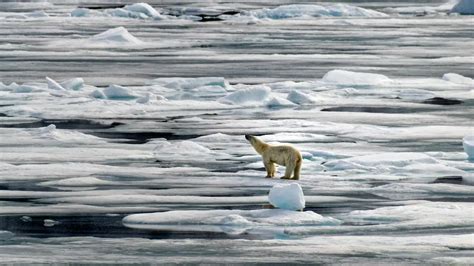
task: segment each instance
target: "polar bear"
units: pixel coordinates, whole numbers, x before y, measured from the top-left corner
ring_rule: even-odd
[[[275,176],[276,168],[275,163],[286,167],[285,174],[281,179],[290,179],[299,180],[300,176],[300,172],[302,163],[302,156],[300,152],[295,148],[289,145],[271,145],[264,142],[258,138],[254,136],[250,135],[245,135],[245,137],[250,143],[253,147],[262,157],[267,174],[266,178],[271,178]]]

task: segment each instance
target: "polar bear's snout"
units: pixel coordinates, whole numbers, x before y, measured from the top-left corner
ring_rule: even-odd
[[[245,137],[249,142],[252,136],[250,135],[245,135]]]

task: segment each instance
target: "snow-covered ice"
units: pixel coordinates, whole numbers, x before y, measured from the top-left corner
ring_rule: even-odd
[[[474,1],[470,0],[459,0],[459,2],[451,9],[451,13],[452,12],[458,13],[464,15],[473,15],[474,13]]]
[[[474,159],[474,135],[470,135],[463,138],[463,145],[464,151],[465,151],[469,158]]]
[[[473,129],[472,16],[450,10],[471,1],[360,1],[352,3],[298,3],[286,0],[277,2],[207,1],[179,3],[173,1],[123,2],[30,0],[0,2],[0,169],[0,257],[5,264],[122,264],[269,264],[417,264],[470,264],[473,260],[473,198],[474,194]],[[302,151],[303,165],[300,181],[266,179],[263,161],[244,138],[244,134],[255,134],[267,142],[292,144]],[[286,168],[277,166],[277,176],[282,176]]]

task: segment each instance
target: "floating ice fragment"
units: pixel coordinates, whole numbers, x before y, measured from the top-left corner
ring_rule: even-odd
[[[8,231],[0,231],[0,240],[4,240],[12,238],[14,235],[14,234]]]
[[[273,206],[281,209],[292,210],[300,210],[304,209],[305,205],[305,201],[303,192],[301,186],[297,183],[292,183],[290,184],[275,184],[271,189],[269,193],[269,201]]]
[[[56,90],[60,90],[64,91],[65,89],[58,83],[54,80],[48,77],[46,77],[47,83],[48,85],[48,89]]]
[[[14,87],[13,86],[12,92],[15,93],[29,93],[33,92],[40,91],[40,89],[34,86],[26,85],[22,85]]]
[[[89,96],[97,99],[106,99],[106,95],[100,90],[97,89],[95,90],[89,94]]]
[[[474,0],[461,0],[452,8],[451,12],[458,13],[462,15],[474,15]]]
[[[270,88],[266,86],[261,85],[259,86],[253,86],[235,91],[220,99],[219,101],[223,103],[228,104],[242,105],[250,103],[253,104],[255,103],[260,104],[268,100],[271,92]]]
[[[247,232],[252,233],[257,233],[262,230],[281,227],[300,226],[324,226],[339,225],[342,221],[329,217],[324,217],[312,211],[300,212],[278,209],[265,209],[261,210],[192,210],[137,214],[126,216],[123,220],[123,224],[128,227],[137,228],[164,229],[169,229],[179,231],[207,231],[231,233],[231,234]]]
[[[266,106],[271,107],[281,107],[296,106],[296,104],[286,99],[278,97],[272,97],[268,102],[267,100]]]
[[[117,85],[110,85],[110,86],[104,89],[103,90],[104,95],[109,99],[132,99],[137,97],[131,90],[125,87]]]
[[[44,226],[47,227],[52,227],[60,223],[60,222],[50,219],[44,219]]]
[[[308,17],[331,17],[350,16],[373,17],[383,17],[387,16],[386,14],[372,10],[362,8],[345,4],[324,4],[319,5],[315,4],[295,4],[293,5],[284,5],[270,9],[266,8],[244,12],[241,13],[244,15],[255,17],[259,19],[286,19]]]
[[[68,90],[74,90],[76,91],[82,89],[84,85],[84,80],[81,78],[73,78],[60,83],[60,86]]]
[[[321,80],[328,83],[332,83],[346,85],[378,85],[383,84],[392,83],[392,80],[387,77],[383,75],[369,73],[355,72],[343,70],[332,70],[325,74]]]
[[[186,141],[169,142],[165,140],[161,140],[157,141],[153,141],[152,143],[157,145],[153,151],[155,156],[158,160],[175,161],[175,160],[186,161],[193,161],[195,162],[201,160],[210,161],[216,159],[216,156],[227,156],[224,154],[215,152],[195,142],[184,140]]]
[[[140,13],[142,13],[148,16],[149,17],[155,17],[160,16],[160,13],[147,3],[134,3],[136,4],[126,5],[124,8],[124,9],[135,12]]]
[[[94,42],[103,43],[125,44],[142,44],[143,42],[132,35],[123,27],[117,27],[98,34],[90,38],[90,41]]]
[[[164,17],[160,15],[158,11],[146,3],[137,3],[133,4],[127,5],[122,8],[114,8],[106,9],[102,11],[92,10],[84,8],[77,8],[72,11],[70,15],[73,17],[107,16],[126,18],[146,19],[150,18],[159,19],[163,19]]]
[[[472,78],[466,77],[463,76],[455,73],[447,73],[443,75],[442,79],[451,82],[461,84],[474,85],[474,81]]]
[[[464,150],[467,154],[469,159],[474,159],[474,135],[470,135],[463,138],[463,146]]]
[[[33,219],[29,216],[23,216],[19,219],[21,219],[21,221],[26,222],[31,222],[32,220]]]
[[[150,83],[168,88],[184,90],[189,90],[198,88],[206,86],[216,86],[226,88],[230,84],[222,77],[202,77],[198,78],[161,78],[155,79]]]
[[[297,90],[293,90],[288,94],[287,99],[290,101],[297,104],[303,105],[310,104],[314,104],[316,101],[313,97],[305,93],[301,92]]]
[[[73,17],[86,17],[91,15],[91,13],[97,14],[101,14],[100,12],[91,10],[92,9],[82,8],[76,8],[69,14]]]

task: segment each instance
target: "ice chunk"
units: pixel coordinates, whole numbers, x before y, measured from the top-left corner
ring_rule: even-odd
[[[48,77],[46,77],[47,82],[48,86],[49,89],[56,90],[65,90],[61,85],[54,80]]]
[[[208,148],[195,142],[184,140],[186,141],[171,142],[159,140],[160,141],[153,141],[152,144],[157,144],[153,152],[155,156],[158,160],[169,161],[194,161],[194,162],[203,160],[207,161],[214,160],[219,156],[226,156],[225,154],[214,152]]]
[[[14,234],[8,231],[0,231],[0,240],[4,240],[12,238],[14,235]]]
[[[443,75],[442,79],[451,82],[461,84],[474,85],[474,81],[472,78],[466,77],[463,76],[455,73],[447,73]]]
[[[359,222],[361,221],[366,222],[383,224],[387,224],[386,227],[399,229],[404,228],[412,230],[419,228],[428,228],[455,227],[472,226],[474,223],[474,204],[466,202],[420,202],[405,206],[383,207],[372,210],[361,210],[349,212],[349,220]]]
[[[131,34],[123,27],[117,27],[98,34],[90,38],[90,41],[94,42],[103,43],[125,44],[142,44],[143,42],[135,37]]]
[[[148,19],[148,18],[161,19],[163,18],[158,11],[146,3],[136,3],[134,4],[127,5],[122,8],[114,8],[106,9],[102,11],[93,10],[82,8],[77,8],[72,11],[70,15],[73,17],[82,17],[99,16],[97,17],[106,16],[119,17],[123,18],[127,18]]]
[[[60,223],[61,222],[56,221],[52,219],[44,219],[44,226],[47,227],[52,227]]]
[[[117,85],[110,85],[110,86],[104,89],[103,90],[104,95],[109,99],[130,99],[138,97],[129,89],[128,88]]]
[[[275,184],[271,189],[269,193],[269,201],[273,206],[281,209],[292,210],[300,210],[304,209],[305,205],[305,201],[303,192],[301,186],[297,183],[292,183],[290,184]]]
[[[126,10],[138,13],[140,13],[144,14],[149,17],[156,17],[160,16],[160,13],[147,3],[134,3],[136,4],[127,5],[123,8]]]
[[[104,143],[106,142],[97,137],[72,130],[65,130],[61,129],[61,130],[57,129],[54,124],[51,124],[46,127],[43,127],[29,130],[30,135],[36,138],[46,139],[53,140],[64,143],[72,143],[89,144],[100,143]]]
[[[98,15],[101,14],[100,12],[93,10],[85,8],[76,8],[69,14],[73,17],[87,17],[91,15],[92,14]]]
[[[286,99],[279,97],[273,97],[265,104],[269,107],[281,107],[296,106],[296,104]]]
[[[288,94],[287,99],[290,101],[297,104],[303,105],[310,104],[314,104],[316,101],[313,97],[305,93],[301,92],[297,90],[293,90]]]
[[[243,105],[248,104],[256,104],[254,103],[260,104],[264,102],[269,100],[271,90],[269,87],[262,85],[258,86],[253,86],[246,88],[241,89],[229,94],[226,96],[220,99],[220,102],[227,104]]]
[[[94,98],[101,99],[106,99],[106,96],[101,90],[97,89],[95,90],[89,94],[89,96]]]
[[[474,135],[470,135],[472,136],[467,136],[463,138],[463,146],[464,150],[467,154],[469,159],[474,159]]]
[[[379,85],[383,84],[392,83],[392,80],[387,77],[383,75],[369,73],[355,72],[343,70],[332,70],[324,75],[323,79],[321,80],[328,83],[332,83],[346,85]]]
[[[148,92],[144,95],[140,97],[135,101],[138,103],[145,104],[154,103],[158,101],[165,101],[166,99],[166,98],[160,95],[156,95],[152,93]]]
[[[243,14],[255,17],[259,19],[286,19],[306,17],[331,17],[350,16],[373,17],[383,17],[387,16],[386,14],[372,10],[362,8],[346,4],[327,4],[323,5],[309,4],[295,4],[293,5],[285,5],[270,9],[267,8],[245,12],[242,12]]]
[[[199,78],[160,78],[152,80],[152,84],[159,85],[168,88],[183,90],[190,90],[206,86],[215,86],[225,88],[230,85],[224,78],[220,77],[201,77]]]
[[[23,85],[25,84],[18,86],[14,86],[12,90],[13,93],[29,93],[34,92],[41,91],[41,89],[35,86],[27,85]]]
[[[461,0],[452,8],[451,12],[458,13],[464,15],[474,15],[474,0]]]
[[[82,89],[84,85],[84,80],[81,78],[72,78],[74,79],[67,80],[63,82],[60,83],[60,86],[68,90],[77,90],[75,91]]]

